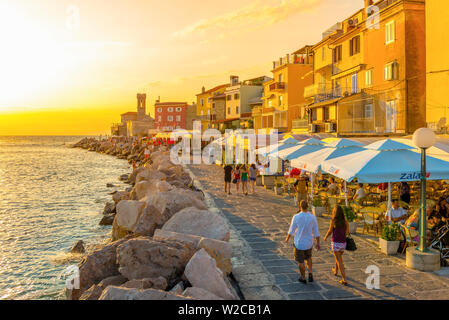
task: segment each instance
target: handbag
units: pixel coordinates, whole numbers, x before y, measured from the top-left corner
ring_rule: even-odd
[[[356,251],[357,249],[356,243],[355,242],[353,238],[349,235],[346,238],[346,250],[349,251]]]
[[[233,179],[232,182],[232,183],[236,184],[237,183],[237,179]]]

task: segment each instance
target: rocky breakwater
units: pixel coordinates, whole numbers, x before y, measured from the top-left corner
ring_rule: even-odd
[[[222,216],[207,210],[202,192],[194,191],[189,188],[191,181],[189,176],[181,166],[174,165],[170,160],[168,150],[160,150],[152,153],[148,162],[131,173],[128,179],[133,188],[113,194],[113,200],[105,206],[105,218],[112,222],[111,242],[88,254],[79,265],[80,288],[66,291],[68,299],[93,300],[138,300],[149,299],[153,300],[192,299],[235,300],[240,298],[230,280],[232,248],[229,242],[230,232],[227,222]]]
[[[147,161],[144,156],[145,146],[142,144],[137,143],[133,143],[133,140],[123,137],[121,141],[112,141],[107,139],[99,140],[92,138],[85,138],[80,141],[72,145],[73,148],[82,148],[93,152],[97,152],[115,156],[121,159],[125,159],[130,162],[134,161],[138,162],[139,161],[143,164]]]

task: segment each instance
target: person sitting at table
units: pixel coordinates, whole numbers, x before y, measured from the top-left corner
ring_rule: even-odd
[[[387,190],[388,188],[388,183],[380,183],[377,188],[379,194],[380,193],[381,193]]]
[[[449,218],[449,205],[445,197],[441,197],[439,200],[437,205],[436,206],[436,210],[440,216],[446,220]]]
[[[353,200],[359,202],[365,198],[366,196],[366,194],[364,190],[362,182],[357,185],[357,190],[353,198]]]
[[[335,180],[332,176],[329,180],[330,184],[328,186],[326,190],[330,195],[336,195],[338,193],[339,189],[336,183],[335,184]]]
[[[320,178],[320,180],[318,182],[318,186],[322,188],[326,188],[327,187],[329,183],[324,176],[325,175],[321,175]]]
[[[386,217],[388,220],[388,212],[389,214],[392,222],[398,222],[404,224],[408,216],[407,212],[403,208],[399,207],[399,203],[398,199],[394,199],[392,202],[392,208],[386,213]]]
[[[404,226],[411,231],[410,234],[415,242],[419,242],[419,236],[418,231],[419,233],[420,219],[420,207],[403,223],[399,222],[399,224]],[[430,226],[433,225],[433,221],[438,220],[439,215],[436,211],[434,206],[427,206],[426,211],[427,225]],[[426,231],[427,240],[429,241],[432,239],[432,235],[434,235],[433,227],[430,228],[428,227]],[[405,236],[401,229],[401,232],[405,240]]]
[[[403,181],[400,185],[400,197],[401,201],[402,201],[408,204],[410,203],[410,187],[407,182]]]

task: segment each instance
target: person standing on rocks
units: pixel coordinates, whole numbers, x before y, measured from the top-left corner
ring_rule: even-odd
[[[232,178],[233,168],[231,165],[227,164],[224,167],[224,175],[225,191],[228,195],[232,195],[230,191]]]
[[[312,253],[314,238],[316,239],[316,250],[320,251],[320,237],[318,225],[316,217],[309,212],[308,211],[308,205],[307,201],[303,200],[300,203],[300,211],[292,219],[288,234],[285,241],[287,244],[292,236],[294,236],[294,254],[295,260],[298,264],[298,266],[301,276],[298,281],[304,284],[307,283],[305,276],[305,262],[308,270],[308,281],[313,283],[312,262]]]

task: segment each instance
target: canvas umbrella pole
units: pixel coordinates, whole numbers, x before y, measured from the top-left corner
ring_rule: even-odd
[[[345,179],[344,183],[345,197],[345,205],[348,206],[348,200],[347,187],[347,183]]]
[[[389,224],[391,224],[391,184],[389,181],[388,186],[388,206],[387,213],[388,211]]]

